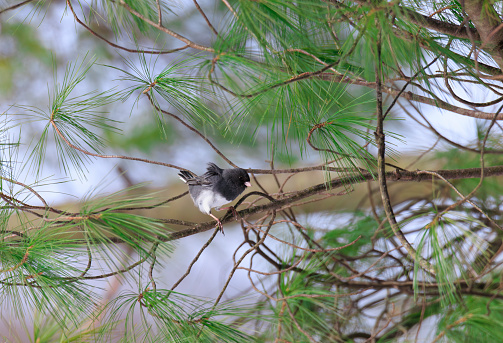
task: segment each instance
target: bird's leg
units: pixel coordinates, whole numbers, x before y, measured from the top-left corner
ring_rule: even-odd
[[[219,230],[220,230],[223,235],[225,235],[224,233],[223,226],[220,220],[215,216],[213,214],[209,213],[209,215],[217,221],[217,226]]]
[[[230,207],[222,207],[217,210],[231,210],[231,211],[233,214],[236,221],[240,220],[239,219],[239,218],[238,214],[236,210],[233,206],[228,206]]]

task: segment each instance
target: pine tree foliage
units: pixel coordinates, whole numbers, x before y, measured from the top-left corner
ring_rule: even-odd
[[[0,304],[12,316],[32,325],[27,331],[33,342],[252,342],[501,342],[503,335],[502,255],[503,249],[502,185],[503,55],[503,6],[490,0],[440,1],[297,0],[146,1],[118,0],[48,2],[43,0],[9,1],[0,2],[0,46],[6,46],[0,57],[2,127],[0,169]],[[134,152],[170,145],[195,146],[196,142],[228,168],[243,166],[235,151],[242,149],[268,159],[269,167],[255,166],[247,169],[256,188],[237,199],[235,217],[231,210],[220,216],[223,223],[242,233],[242,242],[226,263],[231,266],[215,299],[184,293],[179,286],[217,235],[217,229],[189,260],[186,271],[173,286],[159,279],[159,271],[175,262],[170,258],[177,240],[215,229],[214,221],[195,223],[168,209],[188,197],[186,192],[165,197],[158,192],[145,193],[141,185],[110,192],[98,184],[72,208],[53,204],[42,191],[77,176],[82,181],[104,160],[128,161],[135,166],[153,165],[171,175],[188,168],[170,154],[137,156]],[[72,20],[74,42],[78,42],[79,58],[54,55],[40,37],[40,24],[56,17]],[[128,284],[131,290],[105,297],[101,291],[114,276]],[[248,286],[241,296],[229,296],[230,283],[238,274],[246,275]],[[54,179],[46,172],[55,159],[66,180]],[[133,103],[126,113],[112,113],[115,105]],[[472,126],[473,138],[460,129],[459,121]],[[118,75],[115,88],[105,76]],[[41,86],[48,90],[42,102],[38,96]],[[141,115],[141,124],[130,124],[137,113]],[[68,40],[62,39],[54,44],[61,48]],[[441,116],[451,123],[439,125]],[[52,27],[65,25],[53,19]]]

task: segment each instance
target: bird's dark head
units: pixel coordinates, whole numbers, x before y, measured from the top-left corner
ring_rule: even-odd
[[[225,176],[230,182],[240,186],[247,187],[251,187],[250,178],[248,174],[244,169],[239,168],[235,168],[233,169],[229,169],[225,171],[227,172]]]

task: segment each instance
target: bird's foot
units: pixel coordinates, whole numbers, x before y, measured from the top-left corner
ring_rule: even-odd
[[[221,222],[217,217],[210,213],[209,215],[214,219],[215,219],[217,223],[216,227],[224,236],[223,224]]]
[[[217,223],[217,227],[220,232],[225,236],[225,235],[222,223],[218,220]]]
[[[228,206],[230,207],[223,207],[218,210],[228,210],[228,211],[230,210],[234,216],[235,220],[237,221],[239,220],[239,216],[236,210],[233,206]]]

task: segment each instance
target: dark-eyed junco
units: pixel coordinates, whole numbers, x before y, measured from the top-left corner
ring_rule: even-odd
[[[200,211],[209,215],[217,221],[218,228],[223,232],[223,226],[219,219],[210,212],[212,208],[217,208],[217,210],[222,210],[221,206],[232,201],[248,187],[252,186],[251,185],[249,176],[246,171],[240,168],[222,169],[213,163],[208,163],[207,172],[201,176],[197,176],[187,171],[182,171],[178,174],[181,180],[188,185],[191,198]]]

